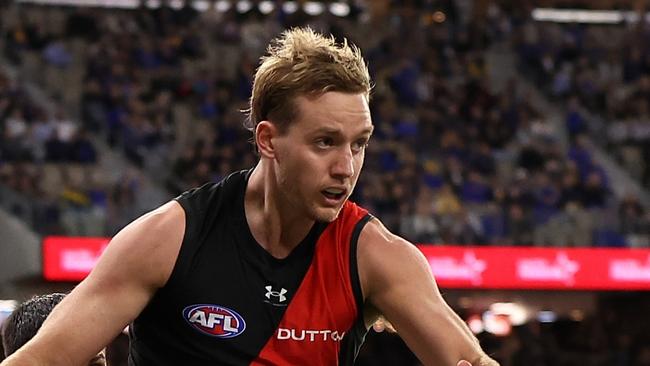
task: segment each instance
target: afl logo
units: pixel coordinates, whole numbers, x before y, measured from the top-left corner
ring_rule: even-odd
[[[233,338],[243,333],[246,327],[244,319],[235,311],[225,307],[209,304],[197,304],[186,307],[183,311],[183,317],[193,328],[207,335],[219,338]]]

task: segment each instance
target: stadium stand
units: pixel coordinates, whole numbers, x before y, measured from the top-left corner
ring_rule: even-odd
[[[493,243],[573,245],[628,245],[621,227],[603,227],[597,217],[615,217],[619,200],[612,196],[606,171],[595,162],[575,126],[582,118],[569,102],[567,112],[572,145],[564,150],[558,132],[552,128],[543,112],[518,91],[516,80],[503,91],[492,90],[486,56],[490,42],[488,30],[463,26],[457,19],[438,24],[431,16],[425,18],[408,5],[392,9],[399,17],[367,38],[354,18],[307,17],[312,24],[335,34],[348,34],[365,49],[376,83],[372,117],[379,128],[367,157],[368,168],[362,177],[355,198],[383,217],[389,226],[412,240],[433,243]],[[238,15],[234,10],[211,16],[188,7],[178,10],[162,7],[151,12],[144,8],[132,10],[41,9],[32,12],[6,34],[25,34],[6,43],[14,54],[6,58],[30,60],[23,67],[44,70],[41,85],[55,96],[78,106],[83,138],[87,131],[97,133],[136,165],[165,181],[173,194],[209,180],[217,180],[230,170],[249,167],[255,162],[239,111],[245,108],[255,60],[267,38],[296,21],[297,15],[273,18],[254,11]],[[36,27],[38,16],[59,19],[46,30]],[[172,166],[169,176],[160,177],[165,166]],[[568,222],[576,222],[579,230],[572,230]]]
[[[640,196],[616,193],[611,172],[595,158],[595,149],[604,149],[647,191],[650,184],[650,54],[645,42],[649,37],[647,24],[624,26],[559,25],[532,21],[529,13],[514,5],[499,7],[493,4],[483,21],[469,21],[467,13],[450,1],[379,2],[367,8],[354,8],[348,17],[276,11],[266,15],[254,9],[240,14],[234,7],[227,11],[141,7],[130,10],[40,6],[25,4],[1,5],[2,57],[18,76],[0,70],[0,205],[30,224],[40,234],[111,235],[142,211],[133,202],[143,191],[139,173],[161,183],[170,198],[188,188],[221,178],[228,172],[253,166],[256,158],[242,124],[255,63],[267,41],[285,27],[306,24],[341,38],[345,35],[364,50],[375,84],[371,108],[376,131],[366,155],[366,165],[353,198],[367,207],[396,232],[413,241],[430,244],[643,247],[650,247],[650,212]],[[501,339],[483,332],[481,340],[503,365],[650,365],[648,321],[635,317],[639,309],[648,308],[647,299],[633,297],[622,306],[616,300],[625,296],[611,295],[587,320],[565,319],[551,324],[531,321]],[[383,334],[364,348],[358,364],[418,364],[397,337]],[[123,156],[139,170],[109,180],[98,143]],[[508,78],[500,89],[494,86],[499,72],[490,55],[505,50],[516,53],[519,78]],[[536,85],[545,99],[562,110],[564,120],[558,126],[550,112],[528,94],[522,84],[527,81]],[[28,93],[27,83],[34,83],[57,107],[49,112]]]

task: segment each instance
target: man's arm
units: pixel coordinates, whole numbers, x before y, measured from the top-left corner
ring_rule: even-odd
[[[367,224],[360,235],[358,247],[359,274],[366,303],[375,308],[393,324],[400,335],[425,365],[456,366],[460,360],[468,360],[475,366],[490,366],[499,365],[482,351],[478,341],[463,321],[448,305],[442,297],[431,273],[429,265],[422,253],[412,244],[388,231],[378,220],[374,219]],[[376,319],[365,319],[371,323]]]
[[[132,222],[114,237],[91,274],[83,281],[56,307],[33,339],[2,363],[2,366],[41,366],[66,366],[85,365],[129,323],[140,313],[157,290],[167,282],[179,252],[185,229],[185,216],[183,210],[177,202],[170,202]]]

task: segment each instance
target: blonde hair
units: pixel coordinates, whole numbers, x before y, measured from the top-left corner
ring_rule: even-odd
[[[299,96],[316,97],[330,91],[349,93],[364,93],[368,101],[370,96],[371,84],[367,66],[358,47],[347,42],[337,43],[333,36],[326,37],[315,32],[310,28],[294,28],[284,32],[270,43],[266,55],[261,58],[261,63],[255,74],[246,127],[253,131],[260,121],[269,120],[278,126],[280,131],[284,132],[297,116],[297,110],[294,99]]]

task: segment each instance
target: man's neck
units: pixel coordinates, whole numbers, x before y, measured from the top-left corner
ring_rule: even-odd
[[[314,220],[307,218],[304,214],[293,209],[283,202],[278,194],[275,177],[270,169],[260,162],[252,172],[246,188],[245,201],[245,215],[251,232],[256,241],[268,252],[276,258],[286,258],[291,252],[307,235],[314,224]]]

